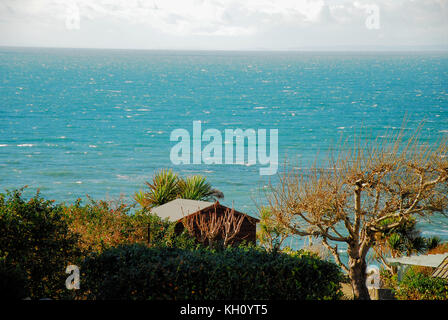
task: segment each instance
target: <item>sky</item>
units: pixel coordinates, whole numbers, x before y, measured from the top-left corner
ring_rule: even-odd
[[[199,50],[448,50],[448,0],[230,0],[0,0],[0,46],[66,47],[89,48]]]

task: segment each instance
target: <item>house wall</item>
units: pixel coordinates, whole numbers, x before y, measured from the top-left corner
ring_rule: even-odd
[[[245,217],[242,223],[240,230],[237,235],[234,239],[232,245],[236,246],[243,241],[254,243],[256,242],[256,222],[257,220],[247,215],[235,211],[235,215],[239,216],[243,215]],[[214,208],[205,211],[201,211],[193,214],[185,218],[193,218],[193,216],[198,214],[210,216],[215,210]],[[216,211],[218,217],[223,216],[228,208],[223,206],[217,206]],[[200,232],[199,228],[196,223],[194,226],[194,234],[197,239],[200,239]],[[179,221],[176,227],[176,232],[181,232],[184,230],[182,221]],[[223,235],[219,234],[216,240],[223,240]]]

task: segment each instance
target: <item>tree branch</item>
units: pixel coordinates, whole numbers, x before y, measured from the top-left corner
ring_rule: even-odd
[[[349,271],[348,267],[341,261],[339,254],[337,250],[337,245],[335,245],[335,247],[330,246],[327,241],[326,239],[322,239],[322,243],[333,255],[337,264],[346,272],[348,273]]]

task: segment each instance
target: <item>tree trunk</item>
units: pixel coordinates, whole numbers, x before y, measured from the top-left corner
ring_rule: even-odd
[[[366,283],[367,278],[366,271],[366,266],[365,259],[358,259],[360,258],[355,259],[350,257],[349,260],[349,274],[354,292],[354,298],[357,300],[370,300],[370,295]]]
[[[355,210],[355,222],[353,239],[349,242],[347,250],[349,257],[349,265],[348,267],[355,300],[370,300],[369,292],[366,283],[367,278],[366,271],[367,268],[366,263],[366,255],[368,250],[367,243],[369,242],[361,242],[359,233],[362,215],[363,215],[361,200],[361,193],[363,186],[363,181],[359,179],[356,183],[356,187],[354,192]],[[364,241],[368,241],[366,238]]]

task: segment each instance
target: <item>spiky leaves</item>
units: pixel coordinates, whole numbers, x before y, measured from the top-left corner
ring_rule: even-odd
[[[193,200],[212,201],[223,198],[224,196],[222,192],[212,187],[210,183],[207,182],[205,177],[198,175],[185,178],[180,177],[170,169],[170,170],[163,169],[154,175],[152,182],[153,183],[145,182],[149,189],[147,192],[138,192],[134,195],[134,199],[143,207],[152,208],[162,205],[177,198],[189,199]]]
[[[184,199],[201,200],[207,201],[208,200],[213,200],[220,199],[224,197],[223,193],[218,190],[212,188],[211,184],[207,182],[205,177],[197,175],[188,177],[179,181],[179,186],[180,192],[179,197]]]
[[[149,191],[145,193],[144,201],[142,201],[145,207],[154,207],[162,205],[177,198],[180,192],[179,185],[179,179],[178,175],[171,170],[162,169],[162,170],[156,173],[152,179],[152,183],[146,182],[145,184],[149,187]]]

